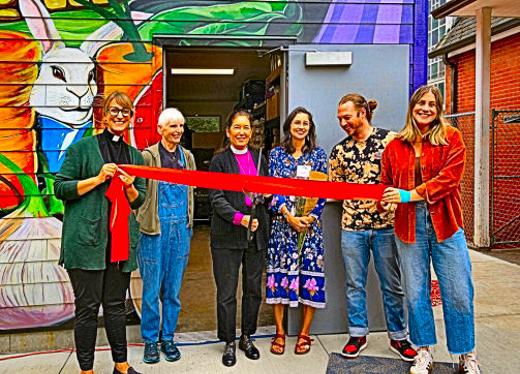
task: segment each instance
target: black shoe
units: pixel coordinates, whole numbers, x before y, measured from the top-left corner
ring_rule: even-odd
[[[413,362],[417,355],[417,351],[413,348],[411,344],[407,339],[400,340],[396,340],[390,339],[390,349],[399,355],[403,361],[409,362]]]
[[[252,360],[256,360],[260,358],[260,354],[259,351],[254,345],[249,335],[242,335],[240,338],[239,345],[239,349],[245,352],[246,357]]]
[[[235,365],[236,363],[236,345],[234,341],[232,342],[226,343],[224,351],[222,358],[222,362],[225,366],[229,367]]]
[[[177,347],[173,341],[163,341],[161,344],[161,350],[165,355],[165,359],[170,362],[173,362],[178,360],[181,358],[181,354]]]
[[[134,369],[133,367],[129,367],[126,374],[142,374]],[[118,368],[114,368],[113,374],[125,374],[123,373],[116,369]]]
[[[366,336],[358,337],[353,337],[351,336],[341,352],[341,355],[348,358],[356,358],[359,356],[360,352],[364,350],[367,346],[367,340]]]
[[[145,343],[144,351],[143,360],[144,363],[151,364],[158,363],[160,360],[160,355],[158,350],[157,343]]]

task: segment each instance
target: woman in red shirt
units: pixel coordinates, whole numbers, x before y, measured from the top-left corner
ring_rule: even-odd
[[[459,355],[459,373],[480,373],[475,351],[474,314],[473,299],[474,294],[469,253],[463,230],[460,184],[465,162],[465,148],[460,131],[446,123],[443,117],[443,106],[441,94],[437,88],[432,86],[423,86],[414,93],[410,100],[405,126],[398,135],[386,148],[382,157],[381,182],[390,186],[384,192],[382,203],[386,209],[396,208],[395,232],[404,279],[406,293],[411,341],[420,349],[410,370],[411,374],[427,374],[432,372],[433,359],[428,346],[436,344],[435,326],[430,298],[431,262],[438,278],[442,298],[448,349],[450,353]]]

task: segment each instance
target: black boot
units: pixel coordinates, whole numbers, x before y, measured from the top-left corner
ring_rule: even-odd
[[[234,341],[232,342],[226,343],[224,351],[222,358],[222,363],[226,366],[230,367],[236,364],[236,345]]]
[[[240,338],[239,345],[239,349],[245,352],[246,357],[252,360],[256,360],[260,358],[260,354],[259,351],[254,345],[249,335],[242,334]]]

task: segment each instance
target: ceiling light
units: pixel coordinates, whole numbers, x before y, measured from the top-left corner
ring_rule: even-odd
[[[171,68],[171,74],[174,75],[234,75],[234,68],[223,69],[205,68]]]

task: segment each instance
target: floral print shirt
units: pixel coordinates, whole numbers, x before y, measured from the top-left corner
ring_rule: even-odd
[[[374,127],[371,135],[364,142],[359,142],[348,136],[333,148],[329,158],[329,180],[333,181],[366,184],[378,184],[380,180],[382,154],[387,144],[394,138],[396,134],[388,130]],[[343,200],[342,229],[347,230],[379,229],[393,227],[394,212],[386,212],[380,213],[377,208],[377,202],[370,200]]]

